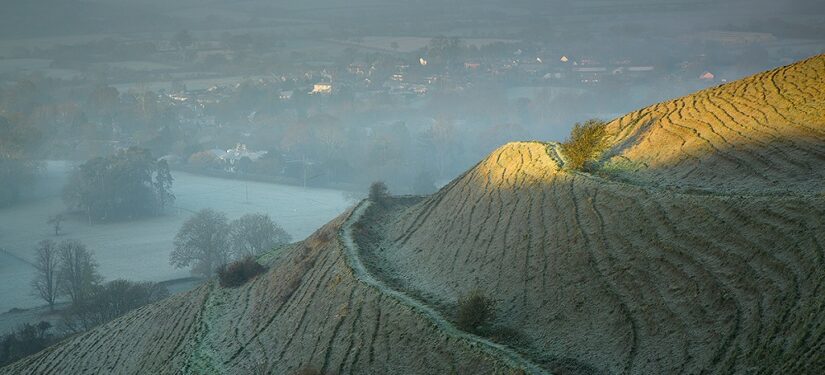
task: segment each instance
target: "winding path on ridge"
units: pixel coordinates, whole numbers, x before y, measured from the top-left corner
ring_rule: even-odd
[[[497,358],[501,358],[513,367],[520,368],[531,374],[552,374],[508,347],[479,336],[468,333],[457,328],[435,309],[405,293],[394,289],[381,280],[369,273],[361,258],[359,249],[352,236],[352,225],[358,222],[372,202],[363,199],[352,212],[341,227],[339,236],[344,247],[347,261],[355,275],[360,281],[375,288],[383,294],[393,297],[401,303],[417,311],[424,316],[443,332],[449,336],[475,344],[483,351]]]

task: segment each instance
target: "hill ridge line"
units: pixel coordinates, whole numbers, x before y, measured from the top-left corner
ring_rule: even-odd
[[[760,192],[754,191],[718,190],[702,189],[698,188],[693,191],[686,190],[678,188],[670,188],[653,184],[644,184],[640,182],[625,181],[602,176],[587,172],[565,169],[564,167],[567,163],[559,142],[545,142],[535,141],[547,145],[547,153],[559,166],[559,170],[602,184],[614,184],[630,188],[634,188],[643,190],[649,193],[670,193],[691,196],[710,196],[726,198],[731,197],[743,198],[756,197],[808,198],[815,198],[821,196],[821,192],[787,190],[767,191]]]
[[[377,289],[380,293],[392,297],[402,304],[417,311],[425,317],[445,334],[458,339],[468,341],[473,346],[495,357],[502,359],[511,366],[520,368],[530,374],[553,375],[505,345],[499,344],[487,339],[458,329],[435,309],[405,293],[392,288],[382,281],[367,271],[366,267],[360,257],[359,249],[352,236],[352,225],[358,222],[372,202],[365,199],[356,206],[345,220],[339,231],[339,238],[344,248],[345,258],[357,280]]]

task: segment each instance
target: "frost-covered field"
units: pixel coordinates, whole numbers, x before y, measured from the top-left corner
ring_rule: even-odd
[[[64,209],[59,193],[68,168],[64,163],[49,163],[47,170],[35,192],[40,198],[10,208],[0,209],[0,246],[6,253],[0,250],[0,313],[15,307],[26,308],[41,305],[40,301],[31,295],[29,284],[32,277],[32,267],[23,261],[29,260],[38,242],[43,239],[79,239],[95,252],[103,276],[108,280],[119,278],[160,281],[189,276],[188,270],[176,270],[168,264],[173,239],[182,222],[198,209],[211,208],[226,212],[230,220],[246,213],[257,212],[267,213],[297,240],[302,239],[351,205],[340,190],[315,189],[256,182],[249,182],[200,176],[179,172],[172,172],[175,178],[174,191],[177,196],[176,209],[163,217],[116,223],[90,225],[82,219],[71,219],[64,224],[62,235],[56,238],[47,222],[48,217]]]

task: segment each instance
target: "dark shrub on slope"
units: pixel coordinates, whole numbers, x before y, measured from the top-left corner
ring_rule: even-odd
[[[222,287],[229,287],[231,288],[238,287],[244,284],[249,280],[266,271],[265,267],[264,267],[256,261],[254,257],[249,256],[240,260],[233,262],[228,265],[221,267],[218,271],[219,280]]]

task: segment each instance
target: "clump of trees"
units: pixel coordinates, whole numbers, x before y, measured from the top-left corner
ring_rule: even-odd
[[[42,321],[36,324],[25,323],[19,328],[13,332],[0,336],[0,367],[2,367],[24,357],[38,352],[57,341],[57,337],[49,332],[52,326],[49,322]]]
[[[231,229],[230,236],[233,252],[236,257],[257,256],[277,246],[291,242],[292,238],[285,230],[273,222],[270,216],[266,214],[255,213],[244,215],[230,224]]]
[[[175,197],[171,190],[173,179],[168,165],[165,160],[156,160],[148,149],[130,148],[106,157],[96,157],[79,166],[72,174],[63,192],[64,201],[70,207],[85,212],[91,220],[109,220],[121,218],[130,218],[161,213],[166,208],[173,204]]]
[[[103,280],[97,270],[98,266],[93,255],[84,244],[76,240],[64,240],[57,247],[57,256],[59,260],[58,274],[58,289],[62,295],[69,297],[73,305],[79,305],[85,303],[95,287]]]
[[[257,262],[253,256],[247,256],[242,259],[220,267],[218,271],[219,282],[222,287],[227,287],[232,288],[241,286],[256,276],[266,271],[266,268]]]
[[[563,152],[567,160],[567,167],[574,170],[586,170],[590,167],[589,163],[604,151],[607,147],[606,137],[607,135],[605,122],[598,120],[592,119],[582,123],[576,123],[573,128],[569,137],[561,146]]]
[[[174,248],[170,256],[170,263],[177,268],[192,267],[191,272],[206,277],[212,276],[217,269],[229,260],[230,252],[230,228],[226,214],[210,209],[203,209],[184,222],[177,234],[174,241]]]
[[[478,334],[489,328],[495,319],[496,315],[495,310],[496,302],[491,298],[484,295],[482,291],[475,289],[460,298],[458,302],[458,306],[456,315],[458,328],[465,331]]]
[[[210,209],[203,209],[190,218],[183,224],[175,238],[173,250],[170,257],[170,263],[178,268],[191,267],[191,273],[210,278],[222,266],[232,259],[240,259],[250,256],[256,256],[277,246],[291,241],[291,237],[267,215],[261,214],[248,214],[230,223],[227,218],[226,214]]]
[[[167,289],[160,284],[149,282],[133,282],[121,279],[117,279],[103,284],[95,285],[90,288],[83,301],[72,305],[62,315],[63,330],[73,333],[83,332],[101,324],[108,322],[137,308],[166,298],[169,294]]]
[[[67,296],[74,305],[83,303],[92,290],[102,280],[97,271],[97,265],[91,252],[81,242],[74,240],[65,240],[59,243],[49,240],[45,240],[40,242],[35,252],[34,265],[36,272],[31,284],[35,294],[45,301],[52,310],[58,297]]]

